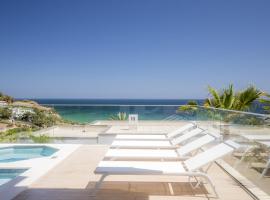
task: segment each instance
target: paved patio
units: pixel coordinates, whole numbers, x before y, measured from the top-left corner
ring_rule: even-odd
[[[145,176],[113,176],[109,177],[95,198],[90,196],[94,183],[101,177],[96,175],[93,172],[98,163],[103,157],[107,149],[107,146],[97,145],[83,145],[66,159],[61,163],[32,185],[28,189],[17,196],[14,200],[89,200],[93,199],[102,200],[174,200],[197,200],[214,199],[212,192],[207,185],[196,190],[193,190],[190,185],[186,183],[187,178],[183,177]],[[217,165],[213,165],[209,172],[209,174],[214,181],[221,200],[251,200],[252,198],[229,176],[219,167]],[[161,180],[165,182],[160,183]]]

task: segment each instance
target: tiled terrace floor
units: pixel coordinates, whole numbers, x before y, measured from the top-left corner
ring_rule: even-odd
[[[187,178],[180,177],[144,176],[113,176],[107,179],[102,188],[94,198],[90,196],[94,184],[99,178],[99,176],[93,174],[93,172],[98,163],[102,158],[107,149],[107,146],[95,145],[85,145],[81,147],[65,160],[30,187],[25,191],[18,195],[14,200],[89,200],[93,199],[104,200],[196,200],[215,199],[212,194],[210,189],[208,186],[195,190],[192,189],[190,185],[186,183]],[[229,176],[220,168],[216,165],[213,165],[209,172],[209,174],[213,179],[220,197],[219,199],[226,200],[251,200],[252,198]],[[174,195],[171,194],[168,182],[171,182],[171,188],[173,189]],[[157,182],[161,180],[164,181],[163,183]]]

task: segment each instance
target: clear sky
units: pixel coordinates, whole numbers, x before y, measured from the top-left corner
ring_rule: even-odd
[[[220,89],[232,82],[238,89],[253,84],[265,91],[270,92],[270,0],[219,0],[98,0],[42,0],[0,0],[0,90],[16,97],[49,98],[185,98],[204,98],[207,94],[207,84]]]

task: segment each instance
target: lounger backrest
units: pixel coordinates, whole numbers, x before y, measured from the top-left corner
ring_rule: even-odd
[[[196,125],[192,123],[189,123],[179,128],[178,129],[167,134],[168,138],[172,138],[178,135],[183,133],[184,132],[192,129],[196,127]]]
[[[216,138],[221,140],[222,138],[222,136],[219,130],[210,129],[209,131],[209,129],[205,132],[208,132],[206,133]]]
[[[234,150],[234,148],[224,143],[221,143],[203,152],[198,154],[191,158],[183,162],[189,171],[194,171],[201,168],[210,163],[224,156],[233,152]]]
[[[230,146],[235,149],[238,149],[242,146],[237,143],[231,140],[228,140],[224,142],[226,144]]]
[[[207,135],[201,137],[191,142],[190,142],[179,148],[177,150],[179,156],[182,157],[198,149],[207,144],[208,144],[216,139],[216,138],[212,136],[207,134]]]
[[[198,128],[191,130],[191,131],[184,134],[172,140],[172,144],[175,145],[183,143],[183,142],[188,140],[189,139],[202,133],[203,131],[204,133],[204,130],[200,128]]]

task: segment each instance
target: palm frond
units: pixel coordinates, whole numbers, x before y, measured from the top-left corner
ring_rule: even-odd
[[[235,100],[234,93],[233,85],[231,83],[228,88],[223,91],[222,100],[222,107],[227,109],[231,109],[233,105]]]
[[[218,91],[209,86],[208,89],[209,93],[211,96],[211,98],[206,99],[204,103],[204,106],[208,107],[212,107],[228,109],[237,110],[249,110],[249,109],[254,101],[258,100],[261,96],[265,95],[267,95],[255,87],[254,86],[250,86],[244,90],[237,93],[234,92],[234,89],[232,84],[230,84],[228,88],[223,89],[221,93],[217,92]],[[269,100],[260,100],[263,102],[267,102]]]
[[[207,98],[204,102],[204,106],[206,107],[210,107],[211,105],[211,99]]]
[[[265,111],[270,112],[270,101],[269,97],[270,99],[270,94],[263,92],[262,96],[265,98],[259,100],[259,102],[263,104],[264,105],[263,108]]]
[[[208,86],[208,90],[210,95],[212,95],[212,97],[214,98],[210,99],[209,104],[210,102],[210,106],[217,107],[221,107],[221,99],[219,94],[215,89],[210,86]]]
[[[127,119],[127,114],[124,112],[120,112],[114,115],[110,116],[110,120],[118,120],[123,121]]]
[[[242,91],[238,92],[236,96],[237,100],[236,105],[235,103],[235,108],[237,108],[237,110],[248,110],[254,101],[258,100],[261,96],[262,96],[263,92],[253,86],[249,86],[249,87]]]

